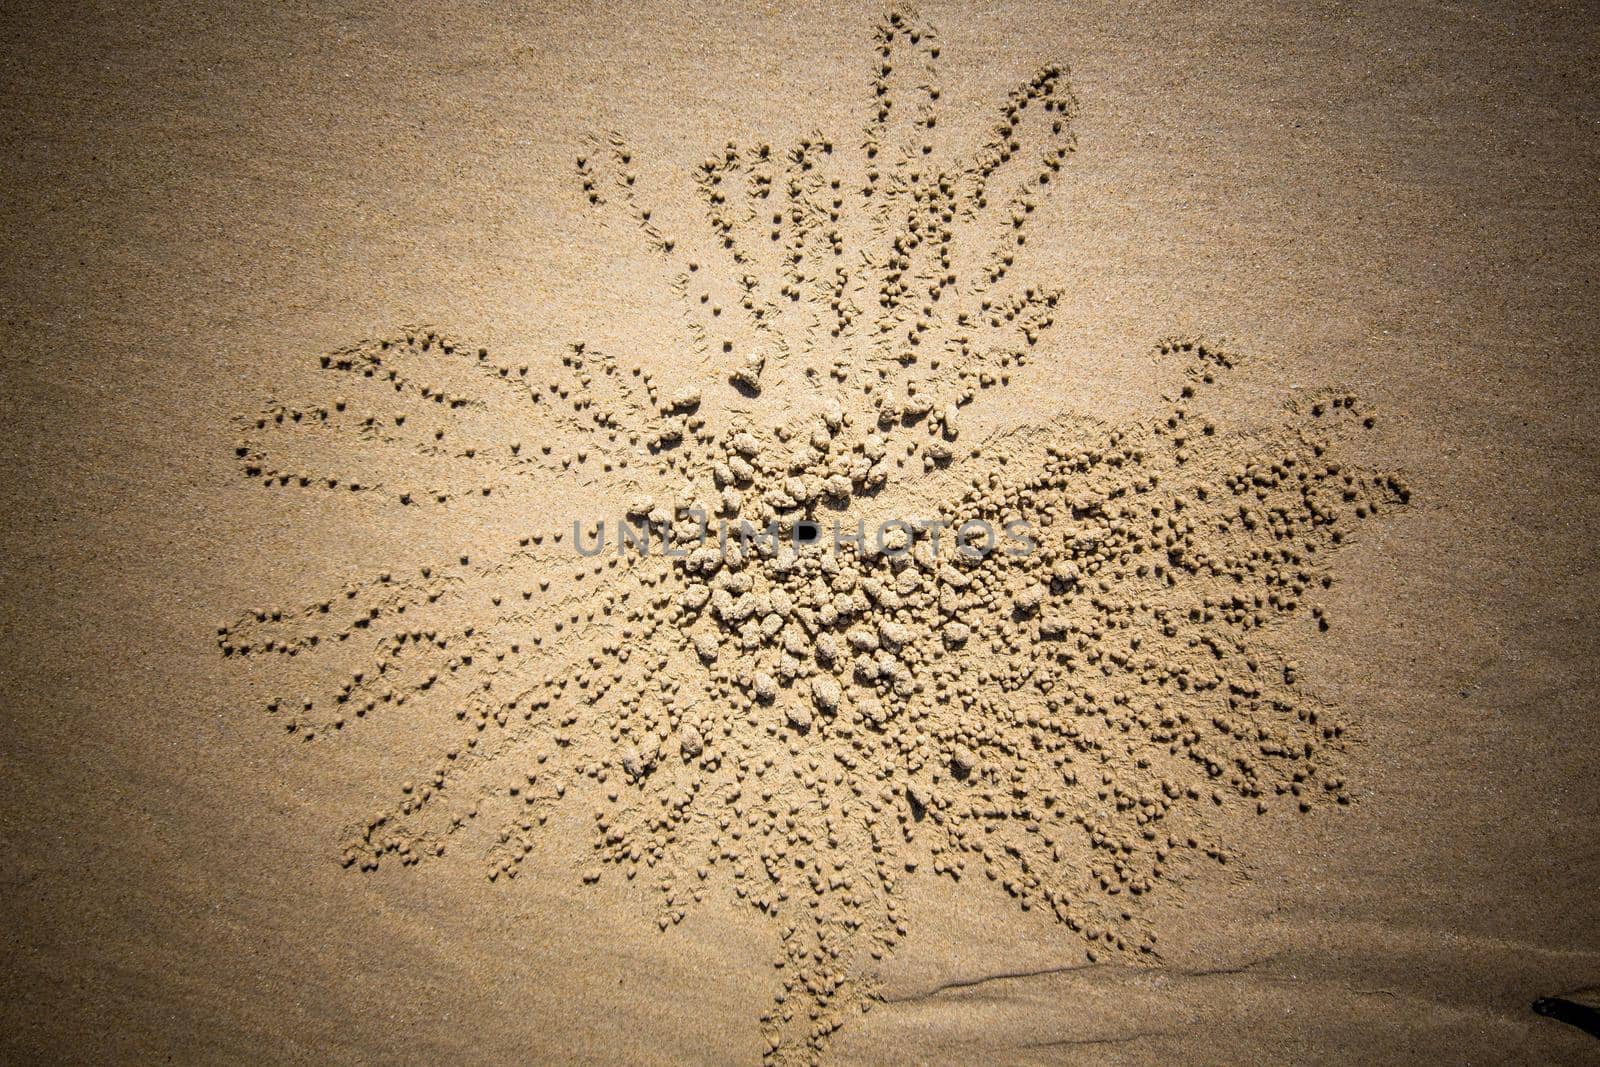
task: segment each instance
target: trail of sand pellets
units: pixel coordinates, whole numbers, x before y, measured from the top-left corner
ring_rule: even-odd
[[[667,392],[648,366],[574,342],[552,367],[515,366],[434,330],[411,327],[321,358],[318,398],[241,418],[237,455],[243,475],[275,491],[341,493],[383,508],[523,507],[538,517],[524,535],[409,574],[380,574],[296,609],[251,611],[218,633],[223,654],[251,662],[279,692],[265,707],[289,737],[319,745],[400,723],[432,722],[451,739],[406,779],[382,784],[376,811],[343,839],[346,865],[473,863],[492,881],[514,878],[558,805],[593,812],[591,851],[571,858],[573,878],[636,880],[651,891],[664,930],[710,893],[731,894],[772,920],[774,1000],[760,1019],[769,1061],[816,1062],[836,1030],[872,1000],[875,963],[911,935],[902,899],[911,878],[983,878],[1000,904],[1044,911],[1081,936],[1087,960],[1160,958],[1145,906],[1197,864],[1228,862],[1227,821],[1280,804],[1304,812],[1346,804],[1341,720],[1306,691],[1284,636],[1329,629],[1319,601],[1339,548],[1410,495],[1400,477],[1344,458],[1372,418],[1358,398],[1337,389],[1300,395],[1267,425],[1230,421],[1239,357],[1200,339],[1159,343],[1169,400],[1146,420],[1114,426],[1077,414],[972,444],[963,419],[1047,350],[1058,295],[1018,273],[1034,217],[1074,152],[1075,99],[1065,67],[1043,68],[1002,101],[985,144],[964,154],[939,125],[938,38],[912,11],[894,11],[874,29],[866,129],[837,144],[818,133],[791,147],[726,145],[705,162],[682,197],[645,192],[621,136],[595,138],[576,160],[574,187],[606,229],[644,242],[683,309],[676,337],[700,372],[700,387]],[[620,502],[618,516],[665,540],[641,555],[594,515],[547,517],[534,503],[573,485]],[[993,545],[957,536],[971,523],[1026,533]],[[906,518],[878,540],[877,522]]]

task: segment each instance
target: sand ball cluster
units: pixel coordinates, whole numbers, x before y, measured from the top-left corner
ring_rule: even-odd
[[[1338,551],[1411,496],[1402,476],[1358,463],[1356,439],[1376,425],[1359,396],[1334,389],[1299,398],[1269,424],[1236,424],[1226,391],[1239,387],[1240,359],[1225,347],[1182,337],[1157,346],[1169,399],[1145,418],[1116,426],[1067,412],[1054,424],[973,441],[965,416],[1046,361],[1061,293],[1025,279],[1027,238],[1075,148],[1076,103],[1066,67],[1046,66],[1005,98],[982,145],[956,146],[939,120],[937,35],[905,9],[874,27],[864,137],[807,136],[790,149],[726,144],[703,162],[684,198],[661,208],[620,135],[592,139],[577,156],[575,194],[605,224],[632,230],[679,302],[687,381],[577,341],[537,367],[417,327],[327,355],[315,369],[330,398],[271,406],[240,421],[236,455],[244,479],[274,491],[345,492],[372,508],[520,508],[529,528],[506,546],[472,544],[444,565],[377,575],[299,608],[252,610],[218,628],[218,646],[278,691],[263,707],[285,733],[312,745],[424,723],[448,740],[349,832],[341,857],[355,871],[463,856],[498,884],[533,869],[646,896],[665,930],[711,893],[730,894],[771,920],[774,996],[761,1021],[769,1061],[815,1062],[838,1027],[873,1000],[875,964],[912,933],[904,892],[911,878],[983,879],[999,902],[1048,916],[1080,936],[1086,960],[1155,958],[1160,946],[1145,906],[1198,868],[1236,860],[1224,830],[1235,817],[1346,806],[1345,723],[1310,692],[1292,648],[1338,627],[1326,604]],[[577,489],[616,508],[607,518],[662,532],[653,552],[607,544],[599,515],[552,516],[547,501]],[[541,829],[563,807],[589,820],[584,856],[548,856]],[[1026,542],[958,553],[955,533],[969,523],[1026,531]],[[778,535],[702,539],[701,522]],[[884,541],[833,536],[901,519]]]

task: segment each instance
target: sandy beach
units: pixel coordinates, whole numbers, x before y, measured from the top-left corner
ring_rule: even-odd
[[[2,14],[6,364],[3,402],[3,935],[1,1057],[10,1062],[895,1063],[1600,1062],[1599,635],[1599,29],[1582,6],[762,5],[487,5],[35,5]]]

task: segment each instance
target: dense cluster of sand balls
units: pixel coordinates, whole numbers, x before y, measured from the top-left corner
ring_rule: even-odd
[[[1064,69],[1047,67],[1006,100],[991,139],[963,166],[936,169],[938,44],[917,19],[897,12],[878,25],[864,156],[852,181],[829,173],[833,143],[815,136],[788,154],[728,147],[695,177],[707,224],[701,237],[665,233],[637,186],[631,154],[618,137],[593,144],[578,161],[582,196],[636,224],[683,304],[688,342],[721,368],[703,387],[664,391],[645,368],[575,343],[548,376],[423,329],[351,348],[322,360],[349,395],[243,419],[236,455],[247,478],[276,488],[346,487],[405,506],[451,506],[582,478],[639,485],[626,517],[666,536],[655,552],[579,551],[600,530],[538,522],[503,553],[471,551],[413,575],[382,574],[296,610],[256,610],[218,629],[226,655],[296,667],[315,695],[271,698],[266,708],[293,736],[324,741],[363,723],[443,719],[453,740],[351,834],[343,858],[358,869],[437,858],[464,846],[497,882],[539,860],[540,829],[563,804],[592,812],[592,852],[580,877],[646,887],[665,929],[711,892],[730,892],[771,918],[780,939],[775,999],[762,1019],[769,1059],[816,1060],[851,1011],[871,1002],[871,965],[908,935],[903,886],[918,874],[990,880],[1021,908],[1045,912],[1081,935],[1088,960],[1157,952],[1142,903],[1197,862],[1228,862],[1221,813],[1338,807],[1351,799],[1340,770],[1345,726],[1306,693],[1281,634],[1327,630],[1331,555],[1362,524],[1407,502],[1403,480],[1342,459],[1344,443],[1374,423],[1353,395],[1329,392],[1301,400],[1275,426],[1232,427],[1215,395],[1236,361],[1225,349],[1186,339],[1159,348],[1173,399],[1149,420],[1116,428],[1080,418],[1052,427],[1041,459],[1009,437],[971,445],[960,410],[1008,384],[1055,322],[1058,293],[1009,279],[1033,212],[1071,149],[1074,102]],[[1027,550],[958,551],[953,532],[972,522],[1027,530]],[[915,517],[880,510],[912,498],[920,478],[959,474]],[[885,538],[834,539],[861,516],[906,518]],[[722,395],[770,403],[767,419],[721,407]],[[758,534],[705,539],[694,517]],[[812,523],[824,534],[803,544],[794,531]]]

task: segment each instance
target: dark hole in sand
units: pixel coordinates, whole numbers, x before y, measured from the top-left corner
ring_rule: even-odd
[[[1600,1039],[1600,1011],[1588,1005],[1559,996],[1539,998],[1532,1003],[1531,1008],[1537,1013],[1575,1027],[1595,1037]]]

